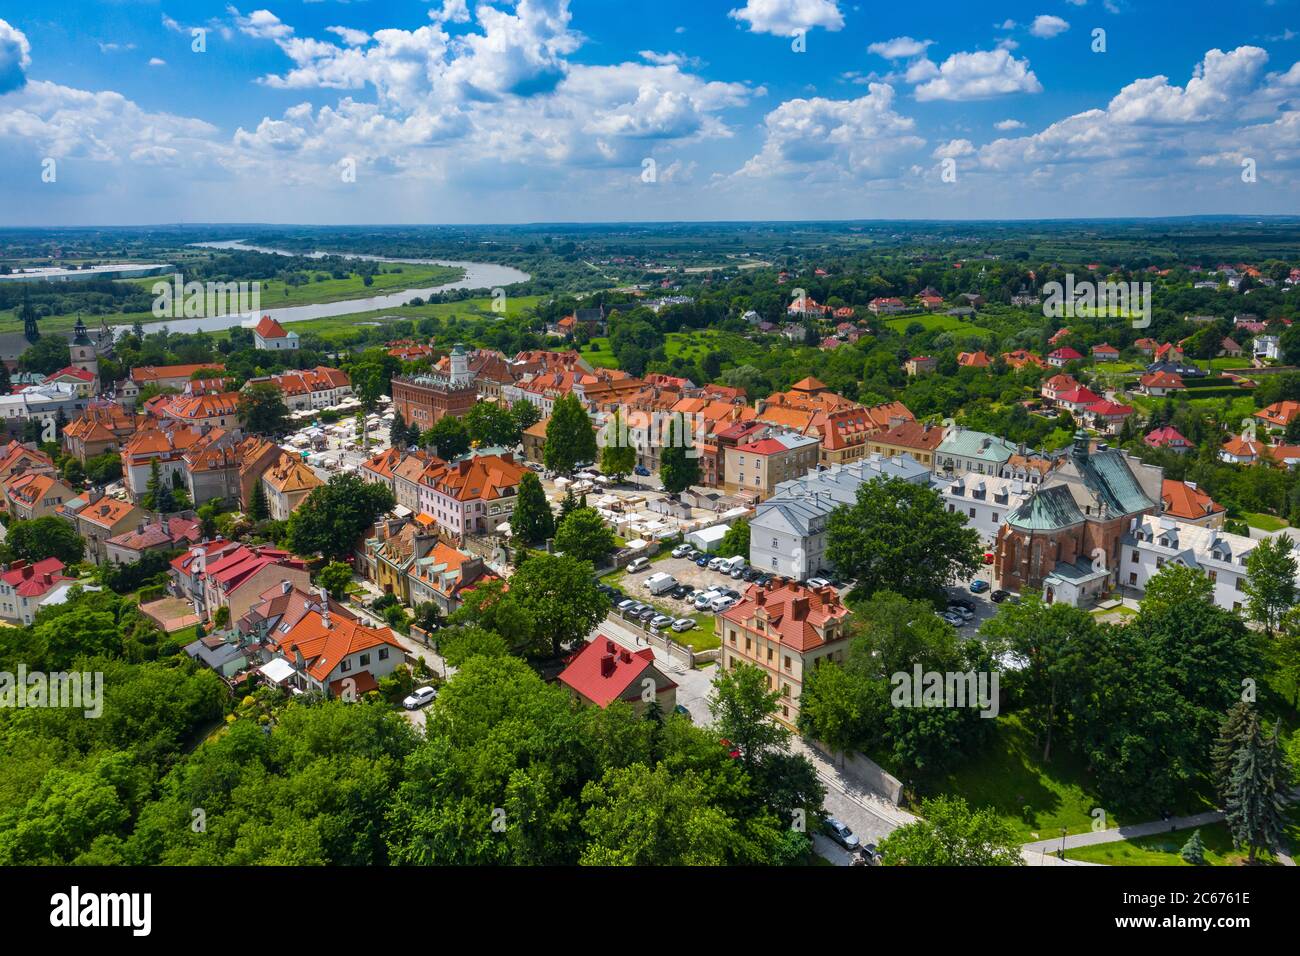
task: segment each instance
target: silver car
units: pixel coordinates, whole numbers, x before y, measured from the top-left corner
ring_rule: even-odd
[[[690,630],[695,627],[695,620],[688,618],[682,618],[673,622],[671,626],[672,630],[679,633]]]
[[[663,628],[672,623],[673,619],[669,616],[661,614],[654,616],[650,622],[650,625],[655,628]]]

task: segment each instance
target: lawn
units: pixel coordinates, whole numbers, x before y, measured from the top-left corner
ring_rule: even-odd
[[[596,367],[613,368],[618,368],[618,363],[613,353],[610,349],[608,337],[598,337],[590,340],[588,344],[579,350],[580,354],[585,358],[588,363]],[[596,348],[592,348],[593,344]]]
[[[1116,866],[1189,866],[1179,854],[1193,830],[1188,829],[1178,831],[1066,850],[1066,858],[1087,862]],[[1228,827],[1224,822],[1199,827],[1204,845],[1207,865],[1226,866],[1239,865],[1247,858],[1247,852],[1234,849]],[[1288,820],[1287,839],[1293,847],[1300,843],[1300,807],[1293,805],[1287,811]],[[1271,854],[1262,853],[1257,859],[1276,864]]]
[[[955,316],[950,316],[943,314],[926,313],[899,317],[885,322],[888,327],[901,334],[905,334],[908,327],[914,324],[921,324],[926,331],[966,331],[976,333],[989,333],[987,329]]]
[[[992,808],[1012,826],[1021,840],[1027,842],[1058,836],[1063,826],[1069,834],[1089,831],[1093,824],[1092,810],[1103,804],[1093,790],[1083,763],[1063,748],[1054,748],[1052,763],[1041,763],[1041,746],[1015,715],[997,718],[994,738],[987,750],[972,756],[968,762],[927,790],[963,797],[971,806]],[[1109,828],[1144,821],[1109,812],[1106,822]],[[1186,808],[1176,808],[1177,813],[1201,811],[1208,808],[1198,803]]]
[[[1286,520],[1272,515],[1245,512],[1241,515],[1249,526],[1266,532],[1276,532],[1290,525]]]

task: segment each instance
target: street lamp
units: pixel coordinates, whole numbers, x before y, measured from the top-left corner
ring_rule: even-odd
[[[1067,831],[1066,826],[1061,826],[1061,847],[1059,853],[1059,858],[1064,861],[1065,858],[1065,842]]]

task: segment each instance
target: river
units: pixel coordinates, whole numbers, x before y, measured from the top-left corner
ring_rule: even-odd
[[[253,323],[264,314],[283,324],[399,307],[416,297],[425,298],[440,292],[459,289],[494,289],[528,281],[531,277],[521,270],[499,264],[431,259],[388,258],[359,254],[327,252],[304,253],[253,245],[240,240],[194,243],[201,248],[241,250],[317,259],[329,256],[368,261],[417,265],[439,265],[463,269],[466,275],[460,280],[435,287],[415,288],[363,298],[343,300],[333,302],[260,309],[257,314],[227,314],[198,318],[174,318],[145,323],[145,329],[164,326],[175,333],[213,332]],[[112,329],[117,335],[130,328],[124,325]]]

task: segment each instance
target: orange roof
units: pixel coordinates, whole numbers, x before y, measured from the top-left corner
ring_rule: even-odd
[[[1164,512],[1175,517],[1190,520],[1199,519],[1209,515],[1225,511],[1224,507],[1218,504],[1207,494],[1191,483],[1164,478],[1162,486],[1162,500]]]
[[[913,420],[903,422],[875,436],[875,440],[888,445],[923,451],[934,451],[944,439],[945,429],[941,426],[925,424]]]
[[[263,480],[273,489],[282,494],[314,489],[324,484],[311,468],[304,463],[301,458],[287,453],[282,453],[280,457],[263,475]]]
[[[450,465],[436,458],[421,475],[420,483],[434,488],[439,492],[460,501],[485,500],[510,496],[514,494],[525,469],[514,462],[512,454],[478,456]]]
[[[1254,417],[1259,418],[1273,425],[1285,428],[1300,412],[1300,402],[1289,400],[1275,402],[1256,412]]]
[[[841,603],[837,593],[830,587],[813,589],[793,582],[778,584],[774,582],[766,586],[749,584],[741,601],[722,613],[722,618],[749,629],[754,618],[765,618],[764,636],[777,638],[779,643],[801,652],[811,650],[826,643],[823,635],[826,624],[846,618],[850,611]]]
[[[984,351],[980,350],[972,353],[968,352],[959,353],[957,360],[958,365],[966,367],[987,367],[991,365],[990,359]]]
[[[254,328],[257,335],[264,339],[286,337],[287,333],[279,323],[268,315],[264,315]]]
[[[1162,371],[1141,376],[1140,381],[1141,386],[1148,388],[1158,388],[1173,389],[1184,388],[1185,386],[1180,376],[1174,373]]]
[[[133,504],[116,499],[102,498],[79,511],[77,517],[97,526],[109,529],[123,520],[130,517],[135,508]]]
[[[133,368],[131,372],[131,379],[138,385],[153,383],[166,379],[190,379],[194,373],[200,370],[225,371],[225,364],[217,363],[162,366],[145,366]]]
[[[1239,436],[1235,436],[1224,444],[1221,450],[1235,457],[1245,457],[1258,458],[1262,452],[1263,447],[1259,442],[1247,440]]]
[[[388,627],[371,628],[350,619],[331,614],[328,625],[318,610],[313,610],[301,618],[288,632],[278,638],[287,658],[292,661],[295,650],[301,653],[306,664],[307,673],[316,680],[325,680],[346,656],[386,645],[405,653],[401,644],[396,640]]]

